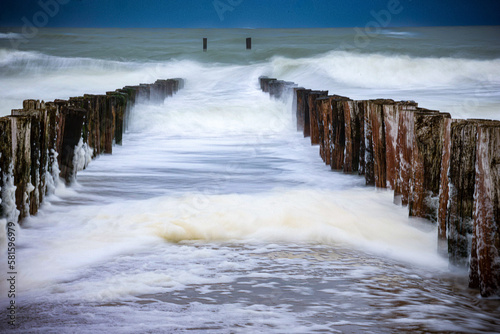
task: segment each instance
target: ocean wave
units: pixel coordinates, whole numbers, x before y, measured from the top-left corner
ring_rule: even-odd
[[[352,87],[361,88],[417,89],[437,87],[451,87],[466,84],[475,84],[483,82],[497,83],[500,76],[500,59],[486,60],[481,60],[445,57],[441,58],[433,57],[414,57],[403,55],[365,54],[341,51],[333,51],[325,54],[309,58],[294,59],[282,57],[274,57],[271,61],[274,75],[281,78],[302,78],[302,81],[297,79],[297,82],[304,82],[303,78],[313,77],[322,78]]]
[[[480,83],[497,83],[500,76],[500,59],[492,59],[488,60],[445,57],[417,57],[405,55],[372,53],[366,54],[347,51],[331,51],[314,57],[302,58],[292,58],[281,56],[275,56],[256,65],[267,69],[268,74],[302,83],[321,79],[356,88],[409,89],[418,89],[450,87],[465,85],[476,85]],[[192,69],[203,70],[210,70],[215,67],[229,75],[231,70],[246,68],[251,73],[252,65],[205,64],[194,60],[188,61],[180,61],[173,59],[156,62],[134,62],[118,57],[114,59],[101,59],[77,57],[60,57],[34,52],[0,49],[0,74],[7,75],[56,73],[70,70],[83,75],[96,72],[111,75],[115,71],[134,72],[141,69],[147,70],[183,66],[183,72],[191,73]]]
[[[418,35],[417,33],[413,32],[401,31],[385,30],[381,30],[379,33],[384,35],[394,37],[401,38],[414,37]]]
[[[86,249],[113,248],[120,250],[137,248],[152,242],[180,243],[184,241],[258,243],[309,243],[327,245],[350,245],[361,250],[425,267],[442,268],[445,263],[435,252],[435,228],[424,230],[422,226],[405,218],[403,211],[387,212],[384,205],[380,205],[378,194],[364,190],[320,191],[308,189],[276,190],[268,193],[250,194],[205,195],[190,193],[180,197],[157,197],[146,200],[110,204],[105,206],[76,208],[74,212],[60,211],[56,213],[59,221],[72,221],[62,228],[60,239],[54,251],[69,256],[75,252],[86,253]],[[109,236],[103,244],[102,235]],[[88,256],[81,262],[90,262]]]
[[[194,91],[203,93],[207,90],[218,91],[221,86],[232,86],[230,97],[222,99],[226,102],[239,97],[247,88],[256,89],[259,75],[266,75],[294,82],[312,89],[327,89],[334,93],[357,99],[378,98],[410,99],[415,100],[425,107],[447,111],[460,116],[476,117],[487,111],[487,117],[497,119],[498,91],[500,84],[500,59],[475,59],[444,57],[420,57],[404,55],[372,53],[368,54],[345,51],[332,51],[311,57],[297,58],[278,56],[250,64],[207,63],[202,61],[169,59],[153,62],[148,60],[132,61],[118,57],[114,60],[78,57],[62,57],[48,55],[40,52],[0,49],[0,82],[12,88],[0,97],[10,104],[0,114],[8,112],[26,98],[53,99],[92,93],[100,94],[126,85],[153,82],[161,78],[181,77],[187,79]],[[221,111],[214,106],[214,117],[226,118],[223,114],[232,108],[240,109],[240,102],[224,103],[225,110]],[[473,112],[466,107],[471,99],[477,107]]]
[[[119,58],[116,60],[110,60],[76,57],[72,58],[47,55],[39,52],[11,50],[7,49],[0,49],[0,73],[7,75],[17,75],[22,73],[37,74],[72,70],[85,70],[112,71],[135,67],[138,65],[131,62],[123,61]]]
[[[0,39],[18,39],[23,38],[22,34],[15,33],[11,32],[7,32],[9,33],[0,33]]]

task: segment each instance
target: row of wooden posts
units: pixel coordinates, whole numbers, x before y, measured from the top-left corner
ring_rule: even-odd
[[[310,137],[312,145],[319,145],[320,156],[331,169],[363,175],[367,185],[392,189],[394,193],[394,202],[408,207],[410,216],[425,218],[438,224],[438,244],[441,251],[447,253],[451,264],[469,268],[469,285],[473,288],[479,288],[483,296],[500,295],[500,121],[473,119],[464,120],[452,119],[450,114],[421,108],[413,101],[395,101],[387,99],[365,100],[354,100],[340,95],[328,95],[328,91],[318,91],[298,87],[293,83],[265,77],[260,77],[261,89],[274,97],[279,98],[293,94],[293,106],[297,121],[297,130],[303,131],[304,137]]]
[[[12,111],[12,115],[0,118],[0,188],[1,192],[0,211],[0,219],[5,219],[11,222],[20,222],[30,215],[36,214],[43,200],[60,177],[69,184],[75,177],[77,171],[88,164],[87,158],[92,159],[102,154],[111,154],[113,145],[121,145],[123,134],[127,127],[130,110],[138,102],[161,103],[166,97],[171,96],[183,87],[183,79],[171,79],[167,80],[158,80],[152,84],[141,84],[137,86],[127,86],[104,95],[88,95],[50,102],[35,100],[24,100],[22,109]]]
[[[249,50],[252,48],[252,42],[251,38],[246,38],[246,49]],[[208,38],[203,38],[203,50],[206,51],[207,51],[208,45]]]

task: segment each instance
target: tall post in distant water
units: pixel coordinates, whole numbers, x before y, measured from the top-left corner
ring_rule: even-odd
[[[207,47],[208,41],[207,43],[207,38],[203,38],[203,51],[207,51]]]
[[[251,38],[246,38],[246,49],[249,50],[251,49]]]

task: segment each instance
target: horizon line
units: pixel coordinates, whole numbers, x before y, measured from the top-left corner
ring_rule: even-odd
[[[240,29],[244,30],[271,29],[340,29],[359,28],[362,26],[343,26],[321,27],[165,27],[157,26],[145,27],[143,26],[139,27],[107,26],[52,26],[48,27],[41,27],[36,29],[56,29],[63,28],[86,29],[210,29],[217,30]],[[398,25],[383,27],[380,29],[399,28],[422,28],[445,27],[483,27],[487,26],[494,27],[500,27],[500,24],[461,24],[456,25]],[[22,28],[25,26],[4,26],[0,25],[0,29],[9,28],[13,28],[15,29]]]

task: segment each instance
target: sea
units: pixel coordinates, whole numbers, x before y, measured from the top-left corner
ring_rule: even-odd
[[[421,107],[450,113],[454,118],[500,118],[500,26],[448,27],[389,28],[363,34],[363,29],[113,29],[41,28],[29,34],[18,28],[0,28],[0,117],[21,106],[24,99],[54,100],[89,94],[100,94],[125,86],[171,78],[185,78],[185,87],[159,104],[137,104],[131,112],[122,146],[113,146],[113,155],[103,155],[92,161],[69,187],[60,181],[39,212],[16,227],[16,326],[7,323],[9,301],[5,228],[0,229],[1,262],[0,331],[19,333],[500,333],[500,298],[480,298],[479,291],[469,289],[467,270],[451,267],[437,249],[437,226],[425,220],[408,217],[408,209],[393,204],[393,192],[365,186],[364,177],[333,171],[320,160],[318,147],[296,130],[291,96],[276,100],[260,90],[258,79],[262,75],[295,82],[300,86],[358,99],[386,98],[417,101]],[[252,50],[244,48],[247,37],[252,38]],[[202,50],[202,38],[208,38],[207,52]]]

